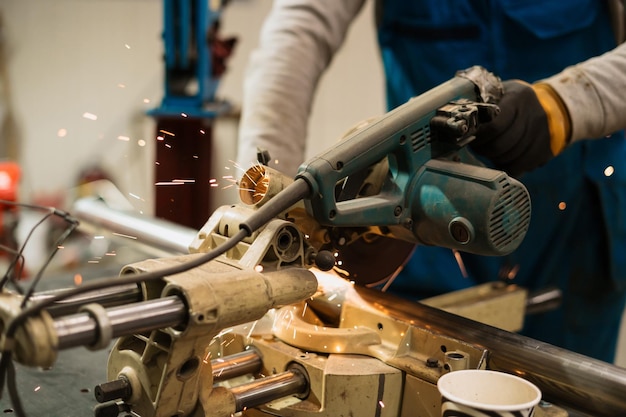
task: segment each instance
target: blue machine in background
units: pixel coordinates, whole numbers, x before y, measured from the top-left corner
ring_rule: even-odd
[[[231,52],[236,42],[236,38],[220,39],[218,35],[221,12],[228,2],[227,0],[163,0],[164,29],[163,33],[165,73],[164,96],[160,106],[148,112],[155,117],[164,116],[180,116],[181,112],[189,117],[212,118],[221,112],[228,111],[228,103],[216,101],[216,92],[220,77],[225,70],[224,62]]]
[[[180,180],[185,180],[175,186],[157,186],[155,192],[155,216],[198,230],[210,216],[210,201],[209,182],[211,174],[211,162],[213,134],[212,129],[215,118],[228,112],[231,108],[228,102],[215,99],[220,77],[226,70],[225,64],[236,43],[236,38],[221,39],[219,33],[221,13],[228,0],[163,0],[164,77],[164,95],[159,107],[150,110],[148,114],[154,117],[157,123],[157,139],[155,169],[155,179],[157,183],[170,183]]]

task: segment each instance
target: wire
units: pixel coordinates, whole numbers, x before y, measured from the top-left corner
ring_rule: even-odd
[[[0,290],[2,290],[11,278],[11,273],[21,258],[23,266],[23,252],[27,244],[34,232],[42,223],[53,215],[61,218],[70,224],[78,226],[79,222],[68,213],[53,207],[29,204],[0,199],[0,205],[6,205],[42,211],[47,211],[47,214],[38,221],[30,230],[16,256],[7,269],[4,275],[0,281]]]
[[[8,246],[4,245],[0,245],[0,250],[11,254],[15,256],[18,261],[19,269],[15,273],[13,277],[19,277],[22,275],[24,262],[25,262],[24,257],[21,253],[14,249]],[[15,289],[18,293],[22,295],[24,293],[23,289],[19,286],[14,278],[7,280],[7,283],[12,283]]]
[[[32,283],[29,289],[26,293],[22,301],[21,308],[24,308],[26,304],[30,298],[34,293],[37,285],[41,278],[43,273],[54,257],[58,251],[60,246],[79,225],[76,223],[72,223],[56,241],[53,249],[49,255],[46,261],[39,270]]]
[[[16,264],[19,260],[19,257],[22,257],[22,255],[27,243],[28,243],[34,232],[43,222],[53,215],[53,211],[50,211],[35,224],[30,230],[28,234],[18,252],[18,256],[16,256],[7,269],[5,274],[0,282],[0,289],[4,288],[4,287],[9,280]]]
[[[8,380],[8,384],[7,388],[9,393],[14,410],[18,416],[26,416],[21,400],[18,393],[16,382],[16,376],[15,367],[12,361],[9,360],[7,368]]]

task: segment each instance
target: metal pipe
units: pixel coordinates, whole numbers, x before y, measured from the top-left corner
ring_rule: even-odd
[[[77,312],[81,306],[91,303],[97,303],[106,308],[138,302],[142,300],[142,292],[138,285],[134,284],[117,286],[95,291],[87,292],[83,294],[58,301],[45,310],[53,317],[57,317],[72,314]],[[35,294],[30,298],[29,303],[34,304],[45,300],[65,291],[66,289],[53,290],[40,292]]]
[[[151,217],[142,216],[134,212],[111,209],[102,200],[94,198],[82,198],[75,202],[72,208],[72,214],[80,220],[124,235],[136,237],[137,241],[167,251],[172,254],[185,254],[189,252],[189,245],[195,238],[197,231],[168,221]]]
[[[215,359],[211,361],[211,365],[214,383],[227,380],[250,373],[256,373],[261,369],[262,363],[260,355],[255,350],[251,349],[242,352],[227,356],[223,358]]]
[[[385,314],[407,322],[412,320],[418,325],[428,326],[432,331],[489,349],[489,368],[516,374],[536,384],[541,390],[545,399],[558,405],[562,404],[583,412],[588,412],[597,417],[603,416],[612,417],[623,414],[626,409],[626,369],[533,339],[486,325],[431,307],[367,288],[354,287],[361,297],[372,305],[384,310]]]
[[[236,410],[238,412],[265,404],[273,400],[296,394],[302,394],[308,391],[308,383],[307,378],[303,370],[294,367],[285,372],[258,379],[252,382],[232,388],[230,390],[235,400]]]
[[[112,338],[149,331],[161,328],[173,327],[187,321],[187,308],[181,299],[175,295],[163,298],[105,309],[107,326],[110,326]],[[92,346],[99,342],[102,324],[98,323],[98,318],[88,312],[79,313],[54,319],[53,325],[58,337],[58,350],[79,346]]]

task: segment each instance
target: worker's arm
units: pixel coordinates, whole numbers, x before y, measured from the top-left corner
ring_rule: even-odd
[[[568,113],[571,126],[570,142],[582,139],[602,137],[622,129],[626,128],[626,43],[601,56],[590,59],[580,64],[568,68],[558,74],[543,81],[555,91],[563,102]]]
[[[610,52],[565,69],[560,73],[531,85],[514,79],[504,82],[504,94],[499,104],[501,113],[494,121],[480,128],[476,140],[471,144],[474,150],[492,160],[497,167],[515,176],[528,171],[544,164],[563,150],[568,144],[581,139],[603,137],[626,127],[626,99],[623,94],[626,89],[626,44],[622,44]]]
[[[276,0],[262,28],[258,47],[251,55],[245,76],[242,115],[240,127],[237,161],[244,168],[251,166],[256,160],[257,147],[269,151],[272,165],[289,175],[294,175],[304,158],[308,119],[315,90],[321,75],[331,62],[333,56],[344,40],[350,24],[364,4],[364,0],[319,0],[315,1],[297,0]]]

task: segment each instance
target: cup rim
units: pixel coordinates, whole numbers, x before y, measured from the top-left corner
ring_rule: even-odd
[[[537,405],[540,401],[542,397],[541,391],[536,385],[525,379],[516,375],[504,372],[491,370],[468,369],[449,372],[443,375],[438,379],[437,384],[438,390],[445,399],[459,404],[478,409],[490,411],[518,411],[531,408]],[[462,398],[450,393],[442,386],[446,379],[451,378],[451,374],[466,373],[476,373],[476,372],[496,374],[504,378],[515,379],[524,384],[536,393],[535,398],[527,402],[513,405],[487,404],[477,402]]]

